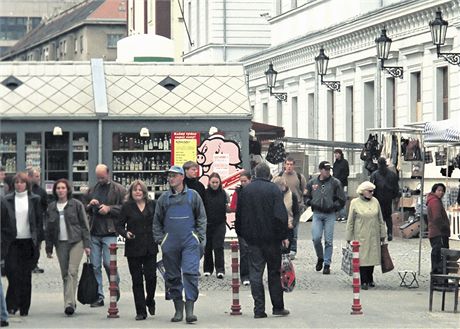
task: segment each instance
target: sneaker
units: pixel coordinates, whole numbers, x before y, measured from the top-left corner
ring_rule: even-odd
[[[316,271],[321,271],[323,267],[323,262],[325,261],[321,258],[318,258],[318,260],[316,266]]]
[[[293,260],[294,260],[296,256],[296,252],[292,251],[289,253],[289,256],[292,261]]]
[[[327,274],[326,275],[330,274],[330,265],[324,265],[323,274]]]
[[[267,318],[267,314],[265,312],[261,312],[259,313],[255,313],[254,316],[255,319],[262,318]]]
[[[32,270],[32,273],[41,274],[39,273],[44,273],[44,269],[40,268],[37,266]]]
[[[104,306],[104,300],[103,298],[99,298],[98,300],[90,305],[90,307],[94,308],[96,307],[100,307]]]
[[[224,273],[217,273],[217,275],[216,275],[218,279],[223,279],[224,277]]]
[[[202,274],[206,277],[208,277],[212,274],[209,272],[205,272]]]
[[[285,309],[280,309],[282,310],[273,310],[272,314],[276,316],[286,316],[290,314],[289,310]]]
[[[0,327],[5,327],[9,326],[9,322],[7,321],[1,320],[0,325]]]
[[[249,286],[250,285],[250,281],[248,280],[244,280],[243,283],[244,286]]]

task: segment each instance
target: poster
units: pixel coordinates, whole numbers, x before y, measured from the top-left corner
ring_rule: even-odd
[[[200,132],[173,132],[171,140],[171,164],[176,165],[182,166],[185,162],[190,161],[196,161],[197,157],[197,147],[200,141]]]

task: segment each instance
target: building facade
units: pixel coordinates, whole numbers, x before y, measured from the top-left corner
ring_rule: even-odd
[[[88,60],[92,58],[102,58],[108,61],[116,60],[116,49],[118,40],[126,36],[126,2],[122,0],[87,0],[49,19],[26,35],[12,47],[8,51],[1,59],[5,61],[75,61]]]

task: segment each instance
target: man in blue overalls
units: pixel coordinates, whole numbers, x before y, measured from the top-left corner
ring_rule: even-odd
[[[185,290],[185,300],[186,322],[189,323],[197,321],[197,317],[193,313],[193,306],[198,297],[199,264],[205,242],[207,218],[201,197],[196,191],[187,188],[183,182],[184,178],[184,169],[179,166],[172,166],[167,172],[170,189],[161,195],[157,203],[153,224],[153,238],[161,246],[165,271],[165,277],[166,299],[172,299],[175,307],[175,313],[171,321],[178,322],[183,320],[184,301],[182,291]]]

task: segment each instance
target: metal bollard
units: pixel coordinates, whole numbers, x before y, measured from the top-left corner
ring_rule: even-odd
[[[117,304],[117,299],[119,287],[117,281],[117,265],[116,252],[118,248],[116,244],[110,244],[109,251],[110,249],[110,283],[109,287],[110,295],[110,304],[108,309],[108,313],[107,318],[119,318]]]
[[[234,240],[230,242],[232,255],[232,261],[231,265],[232,269],[232,300],[231,311],[230,315],[242,315],[241,309],[241,305],[239,303],[239,289],[240,285],[239,280],[239,247],[238,242]]]
[[[353,291],[354,295],[351,315],[358,315],[363,314],[362,309],[360,302],[360,273],[359,266],[360,268],[359,255],[359,245],[360,247],[359,241],[352,241],[351,246],[352,246],[353,256],[352,262],[353,268]]]

